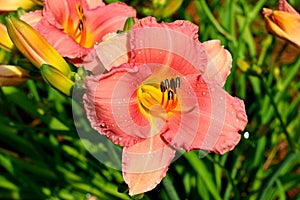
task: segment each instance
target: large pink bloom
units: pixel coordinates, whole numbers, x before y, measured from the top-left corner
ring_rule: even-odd
[[[172,23],[157,23],[154,18],[149,17],[138,21],[129,34],[118,35],[101,44],[96,48],[101,62],[110,72],[87,78],[84,102],[88,117],[93,127],[106,136],[115,143],[124,147],[123,152],[122,170],[125,181],[129,186],[129,193],[133,195],[151,190],[158,184],[165,175],[168,167],[175,155],[175,149],[182,149],[186,151],[197,149],[222,154],[233,149],[239,141],[241,136],[238,132],[244,129],[247,123],[247,119],[243,101],[231,96],[222,88],[231,68],[231,54],[221,46],[219,41],[214,40],[203,43],[198,42],[197,26],[187,21],[176,21]],[[117,63],[121,63],[127,61],[118,67],[114,67]],[[106,54],[101,54],[105,50],[111,51]]]
[[[67,0],[63,1],[57,0],[45,0],[43,11],[37,11],[26,14],[21,18],[29,23],[56,48],[61,55],[72,59],[77,58],[81,58],[88,54],[91,51],[95,44],[101,41],[103,36],[111,32],[115,32],[118,30],[122,30],[125,22],[128,17],[136,17],[136,11],[132,8],[123,3],[114,3],[106,5],[100,0]]]

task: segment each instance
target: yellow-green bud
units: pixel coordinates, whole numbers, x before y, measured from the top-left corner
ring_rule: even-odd
[[[50,65],[44,64],[43,64],[40,69],[42,76],[46,83],[63,93],[69,96],[71,96],[73,87],[74,86],[74,82],[71,80],[69,78],[56,68]]]
[[[51,46],[45,38],[44,38],[35,30],[28,24],[21,20],[14,17],[7,17],[7,30],[9,35],[11,39],[15,45],[26,58],[38,68],[39,68],[44,64],[50,65],[63,73],[64,75],[69,76],[71,71],[69,66],[62,56],[55,50],[53,46]]]
[[[127,18],[127,19],[124,26],[123,31],[126,32],[130,31],[132,27],[135,23],[135,21],[133,17],[131,17]]]

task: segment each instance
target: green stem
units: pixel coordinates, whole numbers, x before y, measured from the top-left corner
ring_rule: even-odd
[[[265,80],[265,77],[262,77],[263,85],[266,92],[270,99],[270,101],[274,109],[276,116],[278,119],[281,125],[283,133],[285,134],[286,138],[292,149],[296,148],[296,147],[291,138],[289,133],[288,132],[287,127],[281,116],[281,115],[277,107],[276,103],[270,90],[267,85],[267,80]]]
[[[232,186],[234,194],[234,199],[238,200],[240,195],[239,194],[239,193],[234,183],[234,181],[230,175],[227,169],[218,161],[217,161],[214,159],[209,155],[207,155],[207,158],[212,162],[216,164],[222,169],[229,181]]]
[[[37,90],[37,88],[34,81],[32,80],[28,80],[27,83],[29,89],[33,96],[35,100],[35,101],[39,102],[41,100],[39,94]]]
[[[235,47],[237,43],[235,38],[227,32],[215,18],[211,11],[210,10],[205,0],[198,0],[196,1],[195,2],[196,6],[199,13],[200,7],[201,7],[211,22],[214,27],[223,35],[229,40],[233,43]]]
[[[162,181],[163,184],[169,197],[171,198],[169,199],[176,200],[180,200],[180,199],[173,184],[171,179],[169,175],[167,173],[166,175]]]

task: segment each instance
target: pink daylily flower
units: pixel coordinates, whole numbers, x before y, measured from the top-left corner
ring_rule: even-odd
[[[113,143],[123,146],[122,165],[123,177],[129,188],[129,194],[134,195],[151,190],[158,184],[165,175],[168,168],[175,156],[176,149],[181,149],[189,151],[198,149],[223,154],[233,149],[237,144],[241,137],[238,132],[244,130],[247,123],[247,117],[243,101],[230,95],[222,88],[230,71],[232,59],[230,53],[221,46],[219,41],[214,40],[203,43],[198,42],[198,27],[187,21],[176,21],[172,23],[157,23],[154,18],[148,17],[137,22],[129,33],[112,37],[109,42],[97,46],[97,52],[107,49],[115,49],[114,45],[121,46],[120,41],[125,41],[123,46],[128,49],[124,52],[110,50],[111,54],[106,55],[101,53],[97,56],[109,73],[87,77],[86,87],[87,91],[84,97],[85,108],[92,127],[108,137]],[[127,61],[119,66],[113,66],[117,63],[119,64],[125,60]]]
[[[80,59],[73,62],[80,62],[81,59],[91,51],[96,43],[101,42],[103,36],[111,32],[115,32],[118,30],[122,30],[125,22],[128,17],[136,17],[136,11],[132,8],[123,3],[118,2],[106,5],[100,0],[68,0],[64,1],[52,0],[44,0],[44,7],[43,11],[37,11],[26,14],[22,16],[22,19],[31,25],[55,47],[62,56],[72,59]]]

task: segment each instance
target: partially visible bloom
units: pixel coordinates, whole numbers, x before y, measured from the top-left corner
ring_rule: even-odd
[[[1,0],[0,3],[0,11],[8,12],[12,11],[16,11],[19,8],[21,8],[25,10],[28,10],[32,8],[37,5],[40,5],[41,2],[38,0],[12,0],[4,1],[6,0]]]
[[[43,79],[51,86],[55,88],[61,92],[69,96],[71,95],[74,84],[74,82],[68,77],[56,68],[55,68],[52,66],[45,64],[43,64],[40,69]]]
[[[76,62],[80,63],[82,58],[88,54],[93,48],[96,43],[101,42],[103,36],[111,32],[115,32],[118,30],[122,30],[125,22],[128,17],[136,17],[136,11],[132,8],[123,3],[118,2],[106,5],[100,0],[68,0],[64,1],[56,0],[45,0],[43,11],[36,11],[23,15],[22,18],[30,24],[43,36],[52,44],[63,57],[67,57],[73,59],[72,62],[76,63]]]
[[[8,33],[11,39],[20,52],[38,68],[40,68],[43,64],[47,64],[52,66],[56,68],[60,71],[67,76],[69,75],[71,71],[69,66],[63,58],[44,38],[35,30],[29,25],[23,21],[13,17],[7,17],[7,27]]]
[[[85,108],[92,127],[116,144],[123,146],[122,166],[123,176],[129,187],[129,194],[134,195],[151,190],[158,184],[165,175],[171,162],[175,156],[175,149],[182,149],[186,151],[197,149],[223,154],[233,149],[237,144],[241,137],[238,132],[243,130],[248,122],[243,101],[230,95],[222,88],[230,71],[232,59],[230,53],[221,46],[220,41],[214,40],[203,43],[198,42],[198,27],[188,21],[176,21],[172,23],[157,23],[155,18],[149,17],[137,22],[128,34],[117,35],[97,47],[97,52],[103,52],[103,48],[108,50],[107,54],[98,54],[99,60],[103,61],[102,65],[107,69],[109,73],[87,77],[86,86],[87,91],[84,97]],[[123,52],[113,50],[122,46]]]
[[[263,9],[263,13],[265,17],[265,20],[266,26],[269,32],[278,36],[291,42],[297,46],[300,47],[300,14],[284,0],[279,0],[278,10],[274,10],[266,8]]]
[[[28,71],[22,68],[17,66],[7,65],[0,65],[0,86],[13,86],[18,85],[23,83],[30,78]]]
[[[0,24],[0,48],[1,48],[7,51],[11,51],[14,47],[14,45],[9,36],[7,32],[7,31],[6,27],[2,24]]]

